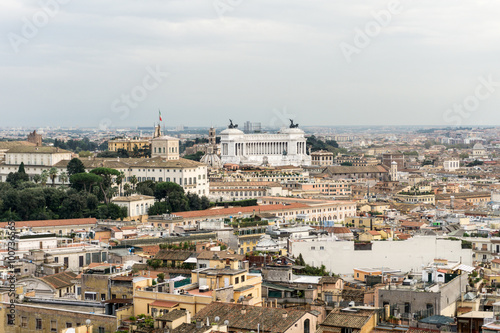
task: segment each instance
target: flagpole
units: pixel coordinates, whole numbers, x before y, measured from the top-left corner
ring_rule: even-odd
[[[165,125],[162,119],[163,127],[163,135],[166,135],[165,129]]]

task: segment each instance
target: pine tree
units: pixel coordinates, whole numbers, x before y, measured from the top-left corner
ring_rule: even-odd
[[[20,167],[19,165],[18,173],[26,173],[25,170],[24,162],[21,162]]]

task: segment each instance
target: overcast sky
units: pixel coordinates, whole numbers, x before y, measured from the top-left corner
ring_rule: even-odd
[[[381,1],[289,0],[113,0],[0,0],[0,126],[151,126],[158,118],[159,108],[167,126],[223,126],[231,119],[241,125],[247,120],[277,126],[291,117],[301,125],[393,125],[406,124],[451,125],[500,125],[500,1],[420,0]]]

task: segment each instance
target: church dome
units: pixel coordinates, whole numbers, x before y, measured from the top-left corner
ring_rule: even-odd
[[[219,156],[213,153],[208,153],[201,157],[201,159],[200,162],[208,165],[213,168],[214,168],[218,169],[223,167],[221,160]]]
[[[483,149],[484,149],[484,146],[480,143],[476,143],[473,147],[473,149],[478,149],[476,150]]]

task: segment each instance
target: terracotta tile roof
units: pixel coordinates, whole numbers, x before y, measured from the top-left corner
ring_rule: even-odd
[[[95,225],[97,221],[96,218],[82,218],[80,219],[71,219],[49,220],[45,220],[23,221],[19,221],[15,222],[16,228],[23,227],[47,227],[56,226],[79,225]],[[0,222],[0,228],[6,227],[8,222]]]
[[[439,328],[438,330],[423,328],[410,327],[407,331],[406,333],[438,333],[440,332]]]
[[[141,246],[144,255],[145,254],[152,255],[156,255],[160,250],[160,249],[159,245],[148,245],[146,246]]]
[[[326,318],[321,325],[322,326],[344,327],[346,328],[361,329],[365,325],[374,314],[374,311],[368,310],[357,310],[356,312],[352,311],[343,311],[339,309],[334,309]]]
[[[112,277],[111,280],[116,281],[133,281],[134,276],[114,276],[116,277]]]
[[[173,214],[180,217],[187,218],[206,217],[210,216],[231,215],[235,215],[239,213],[251,213],[255,211],[256,215],[260,212],[277,211],[286,211],[290,209],[294,209],[305,208],[309,207],[308,205],[299,203],[293,203],[285,205],[280,204],[266,205],[261,205],[242,207],[225,208],[217,209],[211,209],[195,211],[179,212]]]
[[[185,260],[192,256],[196,255],[196,253],[189,251],[184,251],[178,250],[180,251],[174,250],[161,250],[156,254],[155,259],[166,260],[184,261]]]
[[[155,198],[154,196],[140,195],[133,195],[131,196],[125,196],[117,197],[112,199],[112,202],[129,202],[145,200],[150,200]]]
[[[37,146],[35,145],[37,144],[26,141],[0,141],[0,150],[10,149],[17,146]]]
[[[235,187],[260,187],[258,186],[265,187],[281,187],[282,185],[276,182],[256,181],[248,181],[250,182],[242,181],[232,181],[228,182],[210,182],[210,190],[218,190],[220,189],[215,189],[215,187],[231,187],[234,191]]]
[[[194,316],[193,319],[199,319],[205,322],[209,317],[209,322],[214,322],[214,317],[219,317],[220,322],[229,321],[229,326],[231,331],[235,330],[248,331],[256,331],[259,324],[267,331],[277,333],[284,332],[288,329],[308,313],[307,311],[290,309],[274,308],[268,308],[230,303],[213,302],[205,307]]]
[[[469,192],[453,193],[449,193],[437,194],[435,199],[438,200],[449,200],[452,195],[456,199],[476,198],[481,197],[491,197],[491,192],[488,192],[482,191],[480,192]]]
[[[154,318],[157,320],[166,321],[173,321],[177,319],[181,318],[187,314],[187,311],[185,310],[175,309],[159,317]]]
[[[87,170],[92,169],[99,167],[104,167],[118,169],[128,169],[128,164],[115,158],[116,159],[96,158],[91,160],[82,158],[80,159]],[[56,167],[61,168],[66,168],[70,160],[62,160],[55,164]]]
[[[203,333],[208,332],[215,333],[215,331],[210,330],[213,328],[205,326],[201,326],[200,328],[197,328],[196,324],[190,323],[182,323],[182,324],[173,330],[172,329],[172,333]],[[158,331],[159,333],[164,331],[163,330],[162,328],[161,331]]]
[[[208,259],[224,259],[228,258],[238,260],[245,260],[245,255],[243,255],[235,254],[229,251],[203,251],[198,254],[197,258],[198,260],[203,259],[207,260]]]
[[[328,276],[324,276],[319,280],[319,284],[328,283],[335,283],[341,278],[333,276],[332,277]]]
[[[352,233],[350,229],[346,227],[326,227],[316,226],[312,226],[314,229],[319,230],[324,230],[328,232],[328,233],[341,234],[350,234]]]
[[[325,169],[331,174],[341,174],[362,173],[388,173],[388,170],[386,169],[381,165],[376,165],[372,166],[330,166]]]
[[[172,301],[167,301],[157,300],[150,303],[150,306],[160,307],[167,308],[171,308],[176,306],[180,303]]]
[[[412,235],[401,233],[400,233],[396,235],[397,238],[401,240],[406,240],[412,237],[410,236]]]
[[[67,153],[72,154],[72,152],[67,150],[56,148],[58,147],[46,146],[38,146],[18,145],[14,147],[13,147],[6,152],[9,153],[44,153],[48,154],[57,153]]]
[[[205,164],[191,160],[180,158],[177,160],[163,160],[160,156],[155,158],[143,159],[144,158],[133,159],[132,158],[130,162],[128,158],[123,161],[132,167],[141,167],[146,168],[150,167],[152,168],[156,167],[171,168],[193,168],[202,166],[206,166]]]
[[[41,279],[52,286],[56,289],[72,286],[75,284],[70,281],[77,279],[77,274],[76,274],[72,272],[61,272],[63,273],[59,273],[42,277]]]
[[[411,221],[405,221],[401,223],[401,227],[420,227],[424,225],[426,223],[421,222]]]

